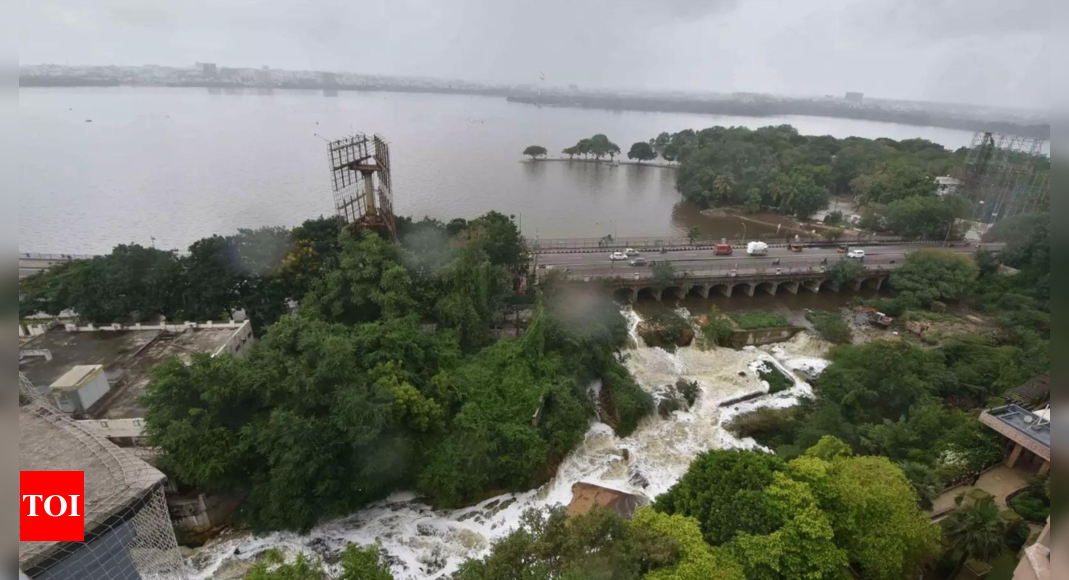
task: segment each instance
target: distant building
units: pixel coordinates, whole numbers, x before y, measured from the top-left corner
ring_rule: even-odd
[[[85,429],[42,399],[34,386],[20,375],[19,398],[19,469],[26,471],[76,471],[84,473],[84,542],[44,541],[20,541],[18,554],[20,577],[32,580],[139,580],[144,579],[185,580],[186,572],[170,520],[164,494],[165,475],[101,437]]]
[[[200,69],[202,76],[206,78],[214,78],[218,76],[219,71],[218,66],[214,63],[200,63],[196,63],[196,67]]]
[[[846,92],[845,96],[845,100],[849,103],[854,104],[862,104],[864,97],[864,93],[860,92]]]
[[[251,323],[231,321],[223,323],[197,323],[123,326],[77,326],[73,324],[20,327],[20,336],[29,335],[33,337],[21,345],[19,369],[38,389],[42,395],[63,411],[97,419],[119,419],[144,417],[140,399],[149,381],[149,372],[157,363],[175,356],[187,363],[194,353],[243,355],[251,346],[253,339]]]
[[[956,193],[961,183],[961,181],[955,178],[947,176],[935,177],[937,185],[937,195],[941,197],[948,195],[952,195]]]

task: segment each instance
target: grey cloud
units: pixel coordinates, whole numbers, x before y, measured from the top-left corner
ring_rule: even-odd
[[[141,64],[189,65],[198,60],[232,65],[465,78],[487,82],[532,83],[544,71],[550,84],[721,92],[748,91],[800,94],[837,94],[854,89],[876,96],[1048,108],[1050,75],[1034,74],[1050,66],[1047,45],[1051,0],[1012,2],[999,0],[540,0],[536,2],[507,0],[314,0],[298,3],[285,0],[37,0],[24,3],[18,53],[22,63]]]

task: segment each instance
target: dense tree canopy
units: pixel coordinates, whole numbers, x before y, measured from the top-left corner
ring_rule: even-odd
[[[600,509],[569,518],[561,506],[543,512],[532,510],[524,514],[520,528],[496,543],[487,558],[467,561],[454,576],[454,580],[499,580],[505,578],[536,580],[603,580],[745,580],[742,571],[726,552],[711,547],[703,541],[696,520],[679,516],[669,516],[643,507],[630,522],[615,513]]]
[[[922,305],[927,305],[934,301],[952,301],[963,297],[976,279],[979,273],[976,263],[970,256],[952,251],[939,249],[913,251],[909,253],[904,263],[892,273],[890,281],[897,292],[912,296]]]
[[[530,156],[532,160],[542,157],[546,156],[548,152],[546,148],[539,145],[532,145],[525,148],[522,155]]]
[[[285,562],[281,553],[276,551],[268,551],[261,560],[244,576],[244,580],[393,580],[393,576],[385,563],[381,559],[378,546],[358,547],[350,544],[340,555],[340,574],[328,574],[317,560],[301,554],[292,562]]]
[[[649,142],[636,142],[631,147],[627,154],[628,159],[636,160],[639,162],[653,160],[657,158],[657,153]]]
[[[194,356],[188,366],[174,359],[155,368],[146,396],[148,436],[162,452],[159,464],[183,482],[209,490],[242,491],[246,496],[243,520],[255,530],[308,529],[323,518],[348,513],[399,488],[416,488],[442,505],[461,505],[493,489],[528,489],[540,483],[551,467],[580,442],[595,412],[586,387],[597,377],[604,381],[603,400],[614,412],[604,419],[626,435],[652,407],[652,398],[638,387],[614,355],[626,339],[626,324],[604,295],[576,310],[561,292],[549,288],[522,337],[490,343],[489,330],[511,290],[512,268],[523,269],[522,242],[510,217],[492,213],[469,222],[401,221],[399,244],[372,234],[341,233],[333,250],[333,266],[314,279],[295,314],[282,316],[245,358]],[[248,255],[243,264],[273,264],[281,250]],[[448,240],[445,252],[433,240]]]
[[[863,579],[888,580],[911,577],[939,552],[939,530],[918,507],[914,488],[899,468],[884,457],[854,457],[848,444],[825,437],[804,456],[785,464],[773,456],[747,451],[710,451],[699,456],[685,475],[671,490],[657,499],[655,510],[697,518],[706,540],[714,546],[722,546],[742,564],[748,580],[845,579],[850,577],[849,566],[853,563]]]

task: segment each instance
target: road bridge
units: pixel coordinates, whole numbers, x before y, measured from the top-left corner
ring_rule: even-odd
[[[837,262],[848,259],[834,248],[808,248],[799,253],[782,248],[770,248],[769,255],[757,257],[744,255],[718,256],[711,250],[678,251],[643,255],[650,261],[664,261],[673,264],[676,276],[670,285],[655,282],[651,266],[632,266],[626,261],[611,262],[606,252],[595,254],[561,254],[539,255],[537,270],[540,277],[554,271],[562,272],[569,282],[598,284],[613,292],[619,299],[633,301],[643,298],[662,299],[667,296],[671,298],[723,296],[753,296],[758,293],[768,294],[852,290],[856,291],[864,287],[880,289],[893,271],[903,263],[908,252],[925,247],[909,245],[853,246],[866,251],[866,257],[858,262],[863,266],[863,273],[844,287],[833,279],[832,270]],[[945,249],[963,253],[974,253],[978,248],[959,245]],[[1001,250],[1001,245],[989,244],[982,247],[996,252]]]

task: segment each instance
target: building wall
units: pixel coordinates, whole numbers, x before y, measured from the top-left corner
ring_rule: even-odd
[[[88,382],[79,387],[78,392],[81,410],[87,410],[101,398],[108,393],[110,387],[105,374],[101,367]]]
[[[230,354],[236,356],[244,356],[251,347],[254,342],[252,327],[250,321],[244,321],[224,345],[217,349],[213,356],[217,356],[221,354]]]

